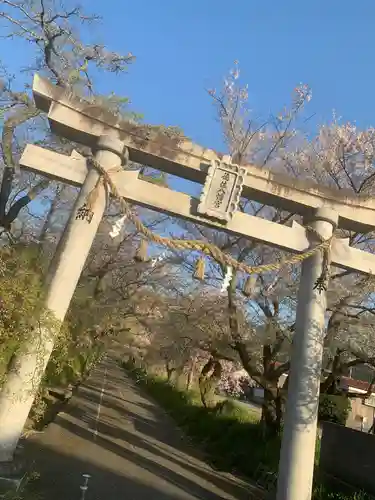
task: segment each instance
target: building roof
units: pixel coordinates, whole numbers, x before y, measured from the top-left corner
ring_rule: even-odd
[[[341,379],[341,385],[346,388],[349,389],[358,389],[356,390],[367,392],[370,385],[370,383],[369,382],[353,379],[349,377],[342,376]]]

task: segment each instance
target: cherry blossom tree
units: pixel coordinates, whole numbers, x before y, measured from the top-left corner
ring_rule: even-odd
[[[294,89],[291,105],[276,115],[272,115],[262,120],[256,118],[249,108],[247,86],[241,86],[239,69],[237,63],[220,91],[210,90],[222,130],[227,150],[233,162],[244,166],[252,164],[307,182],[312,181],[335,190],[336,194],[367,197],[372,195],[374,158],[374,129],[358,130],[353,124],[343,123],[334,115],[332,123],[319,127],[315,137],[304,133],[302,125],[309,117],[304,110],[312,95],[310,88],[302,83]],[[288,380],[281,388],[280,377],[288,373],[290,349],[295,327],[296,295],[299,276],[299,265],[246,278],[235,272],[226,293],[227,302],[225,308],[229,327],[228,344],[232,356],[239,360],[251,379],[264,389],[263,421],[270,432],[280,431]],[[373,363],[374,332],[373,328],[374,304],[371,281],[350,272],[332,269],[328,298],[327,328],[321,391],[339,392],[338,380],[350,367]],[[238,260],[253,265],[277,262],[286,255],[268,247],[187,223],[179,224],[194,237],[213,242]],[[280,224],[290,224],[293,220],[303,223],[298,215],[242,199],[239,209],[247,213],[269,219]],[[349,238],[350,245],[373,252],[373,233],[370,227],[365,235],[340,230],[337,236]],[[219,289],[226,270],[210,262],[206,271],[206,284]],[[192,258],[180,255],[186,269],[192,269]]]

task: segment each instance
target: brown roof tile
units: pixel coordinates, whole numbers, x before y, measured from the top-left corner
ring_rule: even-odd
[[[341,376],[341,381],[345,387],[350,388],[354,388],[360,390],[367,391],[369,387],[370,383],[368,382],[357,380],[349,377]]]

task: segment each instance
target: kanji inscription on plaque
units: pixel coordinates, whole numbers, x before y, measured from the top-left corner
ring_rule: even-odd
[[[215,159],[216,160],[212,160],[201,196],[198,208],[198,213],[215,218],[220,220],[229,221],[237,209],[240,198],[246,170],[238,165],[225,163]]]

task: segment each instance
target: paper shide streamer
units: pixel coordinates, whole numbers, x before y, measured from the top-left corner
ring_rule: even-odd
[[[111,230],[109,233],[110,237],[114,239],[114,238],[118,237],[121,233],[121,231],[125,223],[127,216],[125,215],[120,218],[112,225],[112,229]]]
[[[232,279],[233,275],[233,271],[231,266],[227,266],[226,271],[226,273],[224,277],[221,289],[221,292],[225,292],[228,288]]]
[[[152,258],[151,263],[152,268],[154,268],[158,262],[160,262],[165,259],[166,255],[166,252],[163,252],[162,254],[157,257]]]

